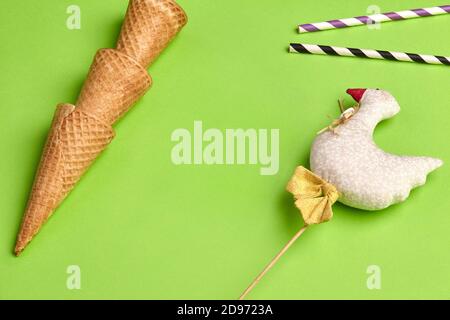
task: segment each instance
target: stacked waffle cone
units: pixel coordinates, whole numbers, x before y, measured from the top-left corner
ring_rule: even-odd
[[[101,49],[97,52],[79,96],[76,105],[68,104],[58,104],[35,178],[16,243],[15,254],[19,255],[33,238],[95,160],[114,138],[114,131],[112,127],[150,88],[152,81],[146,70],[188,21],[182,8],[172,0],[130,0],[128,8],[118,41],[116,49]]]

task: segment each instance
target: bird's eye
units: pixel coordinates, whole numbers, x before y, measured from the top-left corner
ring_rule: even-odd
[[[381,89],[378,88],[375,90],[379,91]]]

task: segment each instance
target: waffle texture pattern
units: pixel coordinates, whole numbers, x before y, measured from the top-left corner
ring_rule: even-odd
[[[187,22],[187,17],[182,8],[172,0],[130,0],[128,8],[118,41],[116,49],[101,49],[97,52],[79,96],[76,105],[68,104],[61,104],[57,107],[49,134],[42,155],[16,242],[15,254],[19,255],[33,238],[95,160],[110,143],[114,137],[113,125],[150,89],[152,81],[146,69],[160,54]]]

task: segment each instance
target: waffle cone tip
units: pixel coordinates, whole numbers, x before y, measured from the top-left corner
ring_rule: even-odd
[[[23,251],[30,242],[32,238],[25,240],[22,239],[22,233],[23,229],[21,229],[21,230],[18,237],[16,241],[16,244],[14,249],[14,253],[16,257],[19,257]]]
[[[29,202],[25,211],[24,215],[16,241],[14,252],[16,256],[19,256],[40,230],[50,216],[51,216],[55,209],[42,205],[34,203],[35,192],[32,192]]]
[[[17,244],[14,250],[14,255],[17,257],[19,257],[22,252],[24,248],[23,248]]]

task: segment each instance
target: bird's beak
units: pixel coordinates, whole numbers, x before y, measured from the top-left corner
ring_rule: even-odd
[[[360,102],[360,101],[362,98],[367,89],[363,89],[357,88],[359,89],[349,89],[345,92],[350,95],[351,95],[356,102]]]

